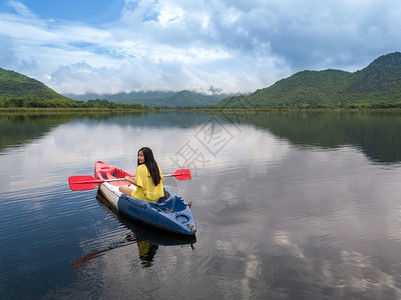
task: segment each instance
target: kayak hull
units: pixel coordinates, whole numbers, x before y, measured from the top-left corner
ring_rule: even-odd
[[[177,234],[186,235],[194,235],[197,230],[191,210],[186,202],[179,196],[173,192],[165,189],[165,196],[156,203],[144,201],[125,195],[119,191],[119,186],[124,185],[134,188],[136,188],[127,181],[115,181],[111,182],[105,182],[99,185],[99,189],[107,201],[122,214],[134,221],[140,222],[162,230]],[[133,177],[133,175],[123,170],[103,162],[98,161],[95,166],[95,177],[102,180],[105,179],[123,178],[129,176]]]

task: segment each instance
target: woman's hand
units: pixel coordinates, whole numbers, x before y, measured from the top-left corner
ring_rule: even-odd
[[[135,185],[136,185],[135,179],[128,176],[125,176],[125,180]]]

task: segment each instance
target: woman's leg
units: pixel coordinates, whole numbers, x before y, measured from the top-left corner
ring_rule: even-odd
[[[120,186],[119,189],[119,191],[129,196],[131,196],[131,195],[134,190],[130,188],[129,188],[126,186]]]

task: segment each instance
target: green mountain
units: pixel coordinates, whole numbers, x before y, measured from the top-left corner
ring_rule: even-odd
[[[269,87],[258,90],[249,95],[233,96],[217,94],[207,95],[185,90],[180,92],[166,91],[159,91],[122,93],[111,95],[87,94],[82,96],[70,95],[61,95],[52,90],[39,81],[18,73],[0,68],[0,107],[20,107],[24,106],[33,107],[97,107],[101,104],[108,107],[126,106],[135,103],[151,107],[172,108],[251,108],[283,109],[294,108],[356,108],[360,107],[377,108],[401,107],[401,52],[395,52],[379,57],[363,69],[352,73],[344,71],[331,69],[320,71],[303,71],[281,80]],[[20,99],[30,100],[30,103],[25,103]],[[72,100],[71,99],[86,101],[86,103]],[[41,99],[35,103],[31,101],[36,99]],[[108,101],[102,101],[97,99],[104,99]]]
[[[143,91],[126,93],[110,94],[98,94],[90,93],[82,95],[64,94],[71,99],[85,101],[96,99],[104,99],[112,102],[123,103],[131,103],[133,102],[152,107],[158,106],[163,108],[186,107],[201,107],[213,105],[230,95],[226,94],[218,94],[206,95],[186,90],[177,92],[171,91]]]
[[[82,95],[68,94],[64,94],[65,96],[75,100],[85,101],[97,99],[104,99],[112,102],[121,103],[130,103],[134,102],[148,105],[149,106],[153,106],[163,100],[173,96],[176,92],[162,91],[150,91],[146,92],[141,90],[140,92],[136,92],[126,93],[124,92],[116,94],[107,94],[87,93]]]
[[[325,108],[344,107],[348,108],[359,107],[401,107],[401,52],[396,52],[379,57],[365,68],[359,71],[351,73],[339,70],[309,71],[305,71],[299,72],[288,78],[280,80],[271,86],[263,89],[258,90],[248,96],[237,96],[224,99],[218,103],[218,107],[229,108],[271,108],[275,109],[292,108]]]
[[[36,80],[26,76],[13,71],[10,71],[0,68],[0,99],[20,98],[39,99],[49,99],[54,100],[58,99],[63,100],[70,100],[64,96],[57,93],[42,83]]]
[[[187,89],[182,91],[178,92],[158,104],[158,106],[163,107],[199,107],[211,105],[215,104],[221,100],[227,97],[227,95],[222,95],[216,94],[210,95],[206,95],[189,91]]]

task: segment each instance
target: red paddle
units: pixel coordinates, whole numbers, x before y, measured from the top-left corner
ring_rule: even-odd
[[[79,176],[70,176],[68,179],[70,188],[72,191],[87,190],[92,189],[96,187],[100,184],[105,182],[118,181],[125,181],[125,178],[105,179],[106,180],[97,179],[90,175],[81,175]],[[174,177],[179,180],[188,180],[192,178],[191,173],[189,169],[178,169],[172,174],[164,175],[164,177]]]

